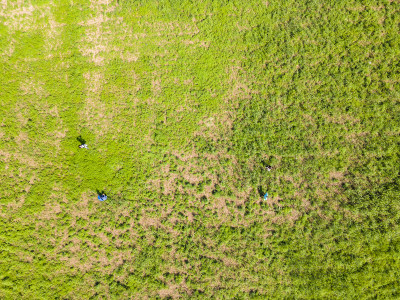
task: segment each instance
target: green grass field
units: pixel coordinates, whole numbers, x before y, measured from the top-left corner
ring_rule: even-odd
[[[1,0],[0,5],[0,299],[177,299],[400,299],[400,2],[396,0],[262,0]],[[97,190],[107,192],[108,198],[104,203],[97,200]],[[89,149],[79,149],[78,136],[86,140]],[[265,202],[262,197],[266,191],[270,196]]]

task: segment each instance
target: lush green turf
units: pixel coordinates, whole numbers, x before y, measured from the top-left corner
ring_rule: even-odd
[[[293,0],[281,1],[98,0],[22,1],[13,0],[0,2],[0,299],[182,298],[394,299],[400,297],[399,176],[400,152],[400,39],[399,35],[400,5],[398,1]],[[96,190],[105,190],[109,197],[104,203],[97,200]],[[78,149],[78,136],[85,139],[89,149]],[[265,202],[261,197],[267,190],[270,196]],[[265,170],[266,164],[274,167],[270,173]]]

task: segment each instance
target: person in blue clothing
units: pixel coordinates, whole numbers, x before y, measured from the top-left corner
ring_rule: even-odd
[[[104,194],[106,193],[102,193],[101,196],[99,193],[98,198],[100,201],[105,201],[107,199],[107,195]]]
[[[268,198],[268,193],[266,192],[264,196],[264,200],[265,202]]]

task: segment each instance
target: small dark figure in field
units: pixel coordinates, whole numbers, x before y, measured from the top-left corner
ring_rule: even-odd
[[[77,140],[82,144],[78,147],[80,148],[83,148],[88,149],[85,139],[83,139],[80,135],[78,138],[77,136]]]
[[[107,195],[104,193],[98,195],[98,199],[101,201],[105,201],[107,199]]]
[[[272,169],[272,166],[268,166],[270,165],[266,166],[266,170],[269,171],[273,170]]]

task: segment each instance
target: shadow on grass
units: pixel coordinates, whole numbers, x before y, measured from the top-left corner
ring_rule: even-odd
[[[257,188],[258,194],[259,192],[260,197],[264,197],[265,193],[265,191],[261,188],[263,187],[259,186]]]
[[[81,145],[86,144],[86,140],[81,137],[81,135],[76,138],[81,144]]]
[[[106,194],[104,190],[101,190],[101,191],[98,189],[96,189],[96,191],[97,195],[102,196],[100,195]]]

